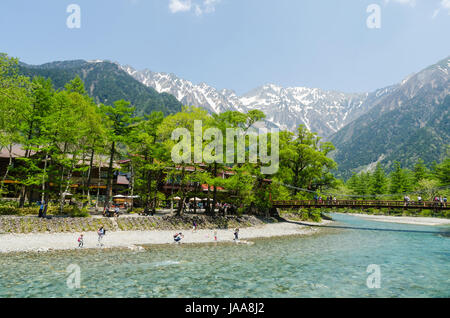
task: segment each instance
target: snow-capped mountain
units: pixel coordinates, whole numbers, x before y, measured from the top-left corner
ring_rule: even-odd
[[[153,72],[149,70],[138,71],[128,66],[123,66],[123,70],[145,85],[153,88],[160,93],[169,93],[176,97],[182,104],[202,107],[213,113],[218,113],[229,110],[246,111],[256,109],[263,111],[266,115],[266,126],[275,126],[281,129],[294,130],[302,123],[310,130],[317,133],[321,136],[327,137],[336,132],[345,125],[367,111],[370,107],[370,103],[365,102],[390,89],[380,90],[374,93],[363,93],[355,94],[321,90],[314,88],[298,87],[284,88],[276,85],[270,84],[259,87],[242,96],[238,96],[234,91],[226,89],[218,90],[204,83],[196,84],[172,74]]]
[[[232,91],[225,90],[219,91],[212,87],[204,83],[196,85],[187,80],[181,79],[173,74],[152,72],[151,70],[138,71],[128,66],[122,67],[126,72],[145,85],[153,88],[160,93],[168,93],[176,97],[179,101],[185,105],[202,107],[213,113],[218,113],[229,110],[245,111],[241,107],[238,96]]]

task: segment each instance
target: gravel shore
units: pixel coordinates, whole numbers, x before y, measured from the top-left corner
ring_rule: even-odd
[[[107,232],[102,242],[104,246],[100,246],[98,242],[98,236],[96,232],[88,232],[84,233],[84,248],[110,248],[117,247],[135,249],[141,249],[140,245],[163,244],[174,244],[173,237],[174,233],[178,232],[182,232],[184,236],[182,243],[210,243],[215,242],[214,237],[215,230],[207,229],[194,232],[191,230],[182,230],[178,231],[170,230],[138,231],[116,231]],[[77,239],[81,233],[33,233],[31,234],[4,234],[0,235],[0,253],[33,251],[44,252],[54,250],[78,249],[78,244]],[[243,244],[248,239],[295,235],[308,235],[316,233],[320,229],[294,223],[281,222],[245,228],[241,228],[239,232],[239,238]],[[234,233],[233,229],[217,229],[217,242],[232,242],[234,237]],[[323,221],[321,224],[329,223],[331,221]]]
[[[425,225],[435,226],[438,225],[450,225],[450,219],[435,218],[429,217],[419,217],[397,216],[371,215],[361,214],[350,213],[346,213],[346,214],[363,218],[370,220],[383,222],[400,223],[406,224]]]

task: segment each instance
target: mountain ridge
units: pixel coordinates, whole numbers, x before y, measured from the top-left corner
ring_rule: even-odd
[[[95,61],[75,60],[69,61],[59,61],[47,63],[40,65],[31,65],[21,62],[19,65],[19,72],[24,75],[32,77],[37,76],[41,76],[47,78],[51,78],[56,89],[62,89],[67,82],[78,76],[84,81],[86,90],[96,103],[101,103],[110,104],[117,100],[124,99],[130,102],[136,108],[138,115],[147,114],[153,111],[161,111],[166,114],[174,113],[180,111],[182,105],[174,96],[164,93],[159,93],[151,87],[148,87],[131,77],[113,62],[100,60]]]
[[[217,89],[205,83],[194,84],[193,82],[178,77],[172,73],[156,72],[146,69],[139,71],[130,66],[122,66],[123,70],[145,85],[152,87],[159,92],[166,92],[172,94],[183,104],[202,107],[213,113],[218,113],[228,110],[235,110],[245,112],[254,109],[262,110],[267,115],[266,122],[281,129],[294,130],[301,124],[322,136],[326,137],[334,133],[361,114],[365,112],[370,104],[365,102],[375,93],[346,93],[330,90],[323,90],[319,88],[297,87],[289,87],[285,88],[274,84],[266,84],[258,87],[240,96],[230,89]],[[384,88],[376,91],[380,93],[388,88]]]

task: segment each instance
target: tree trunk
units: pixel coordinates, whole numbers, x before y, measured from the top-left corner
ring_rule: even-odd
[[[133,163],[134,162],[130,161],[131,183],[131,193],[130,191],[131,198],[131,202],[130,211],[133,211],[134,203],[134,172]]]
[[[213,187],[213,200],[212,215],[215,216],[215,209],[217,201],[217,189],[215,184]],[[217,164],[218,163],[214,162],[214,171],[213,169],[214,178],[216,178],[217,174]]]
[[[180,204],[177,211],[177,215],[180,216],[184,213],[183,212],[185,204],[186,197],[185,188],[185,182],[184,178],[185,174],[185,168],[184,163],[182,168],[181,183],[181,189],[182,195],[181,199]]]
[[[174,183],[173,174],[171,177],[171,208],[170,212],[173,213],[173,202],[174,204],[173,200],[174,202],[173,197],[173,190],[175,182]]]
[[[46,183],[45,178],[46,180],[46,173],[48,158],[48,151],[46,151],[46,155],[44,163],[44,170],[42,180],[42,185],[41,192],[42,190],[41,197],[41,202],[44,202],[45,198],[45,192],[46,186],[45,188]],[[47,203],[46,200],[45,202]]]
[[[19,202],[19,207],[22,208],[24,207],[25,200],[26,198],[27,188],[26,186],[22,184],[20,193]],[[30,122],[29,120],[30,125],[29,132],[28,130],[27,143],[26,142],[27,146],[32,137],[33,132],[33,128],[34,122],[32,119]],[[29,158],[30,154],[30,153],[29,149],[26,149],[25,154],[25,159]],[[36,110],[36,106],[37,105],[33,104],[33,111],[32,113],[34,114]]]
[[[87,195],[88,203],[90,204],[91,199],[90,198],[90,190],[91,180],[93,165],[94,158],[95,152],[94,147],[92,147],[90,162],[90,163],[88,171],[87,184],[86,182],[87,191]]]
[[[153,205],[154,207],[153,211],[154,213],[156,212],[157,198],[158,190],[158,186],[160,183],[161,176],[162,174],[160,170],[159,169],[156,173],[155,183],[154,196],[154,201]]]
[[[194,195],[194,214],[198,213],[197,212],[197,202],[196,198],[197,192],[198,188],[197,190],[197,185],[195,185],[194,190],[195,188]],[[195,166],[194,170],[194,174],[196,174],[197,166]]]
[[[207,203],[206,208],[207,206],[205,213],[209,215],[211,214],[211,205],[210,190],[210,186],[207,182]],[[207,169],[210,170],[210,167]]]
[[[99,160],[98,177],[97,187],[96,200],[96,212],[98,209],[99,196],[101,181],[101,176],[102,162],[100,157],[99,155]]]
[[[65,191],[60,194],[60,213],[62,214],[64,210],[65,198],[66,194],[69,189],[70,185],[70,181],[72,176],[73,170],[75,166],[76,161],[76,157],[74,153],[73,158],[71,168],[67,176],[66,181]]]
[[[105,201],[106,201],[108,205],[112,196],[113,168],[113,163],[115,151],[115,142],[114,140],[111,146],[110,157],[109,165],[108,170],[107,188]]]

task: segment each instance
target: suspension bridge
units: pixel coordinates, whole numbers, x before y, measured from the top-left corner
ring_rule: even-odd
[[[399,209],[432,210],[439,211],[450,210],[450,206],[448,204],[435,201],[396,201],[364,200],[290,200],[288,201],[272,201],[272,206],[275,208],[289,209],[312,208],[324,208],[335,209],[344,208],[365,209],[374,208],[379,209],[383,208],[392,209]]]

